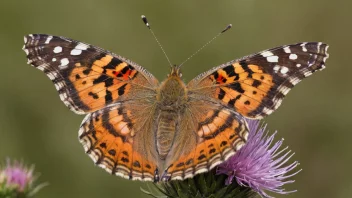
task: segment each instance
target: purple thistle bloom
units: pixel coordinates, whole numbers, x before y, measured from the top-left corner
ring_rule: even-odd
[[[29,168],[29,169],[24,166],[23,164],[16,161],[15,161],[12,165],[8,159],[6,167],[2,170],[0,170],[0,183],[4,183],[5,181],[5,186],[7,187],[11,187],[16,188],[18,192],[23,192],[32,184],[35,179],[33,176],[33,167]]]
[[[47,183],[44,183],[37,185],[34,184],[37,177],[33,175],[34,165],[29,168],[23,165],[24,164],[17,161],[15,161],[12,163],[8,159],[6,166],[0,166],[0,197],[30,197],[37,193],[40,189],[47,185]]]
[[[269,191],[281,194],[288,194],[296,191],[286,191],[282,187],[283,185],[294,182],[294,180],[286,180],[296,174],[300,171],[300,170],[288,175],[286,175],[300,164],[296,161],[288,165],[284,165],[292,156],[291,151],[286,151],[287,147],[279,151],[283,141],[282,139],[271,146],[276,133],[270,136],[265,133],[266,129],[266,125],[260,128],[259,129],[260,120],[247,120],[249,128],[249,136],[248,141],[245,146],[243,146],[241,150],[225,162],[219,165],[217,169],[217,174],[224,174],[228,175],[226,182],[227,185],[232,184],[234,177],[238,184],[249,187],[264,197],[271,197],[263,191]]]

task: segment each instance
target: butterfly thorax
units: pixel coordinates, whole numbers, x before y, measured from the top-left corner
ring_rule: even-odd
[[[171,73],[167,79],[161,84],[157,94],[156,128],[157,127],[155,136],[156,134],[157,151],[159,155],[160,159],[164,160],[168,154],[172,146],[177,132],[181,117],[183,111],[184,111],[187,99],[186,86],[177,73]]]

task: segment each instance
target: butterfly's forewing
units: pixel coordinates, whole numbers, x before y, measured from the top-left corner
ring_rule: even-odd
[[[157,163],[152,132],[152,121],[158,81],[153,76],[140,66],[122,57],[94,46],[62,37],[39,34],[25,36],[24,50],[27,54],[28,62],[45,73],[54,83],[60,95],[61,100],[73,111],[79,114],[89,113],[81,124],[79,138],[86,151],[95,163],[111,173],[132,179],[154,180],[157,173],[156,163]]]
[[[112,103],[142,97],[150,97],[155,95],[155,89],[159,82],[153,76],[140,66],[122,57],[102,49],[80,42],[63,37],[40,34],[25,35],[25,44],[23,48],[27,55],[28,63],[41,70],[53,81],[62,101],[73,111],[79,114],[82,114],[100,109]]]
[[[248,135],[248,127],[243,117],[232,109],[213,102],[202,100],[190,100],[186,109],[182,116],[182,121],[180,124],[179,131],[174,140],[174,145],[166,162],[168,166],[162,178],[163,180],[176,179],[183,180],[183,179],[192,177],[197,174],[208,171],[227,159],[233,155],[246,143]]]
[[[299,82],[304,78],[309,76],[316,71],[321,70],[325,68],[325,62],[328,57],[327,51],[328,45],[321,43],[311,42],[283,46],[263,51],[259,53],[226,63],[200,75],[190,82],[188,85],[190,97],[198,98],[202,97],[206,100],[210,100],[217,99],[220,103],[229,107],[246,117],[258,119],[262,118],[270,114],[278,108],[286,94]]]

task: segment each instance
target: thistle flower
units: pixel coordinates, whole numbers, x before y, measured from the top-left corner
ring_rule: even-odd
[[[217,174],[224,174],[229,176],[226,180],[226,185],[230,185],[232,183],[236,183],[242,186],[247,186],[249,187],[264,197],[272,197],[265,193],[265,191],[269,191],[281,194],[288,194],[296,191],[284,191],[283,185],[294,182],[294,180],[286,180],[295,175],[300,171],[294,173],[287,175],[299,165],[297,161],[285,166],[285,164],[293,155],[290,151],[286,151],[287,147],[279,151],[279,150],[284,140],[281,140],[272,145],[276,131],[273,135],[269,136],[265,133],[266,129],[266,125],[260,128],[259,127],[259,121],[255,120],[247,120],[249,127],[249,138],[247,144],[237,153],[228,160],[217,167]]]
[[[21,163],[15,160],[12,164],[8,159],[5,167],[0,167],[0,197],[12,198],[13,197],[29,197],[36,193],[36,192],[47,184],[42,184],[35,186],[34,183],[36,178],[33,174],[34,168],[33,166],[29,167],[30,168],[26,167]]]
[[[290,175],[287,174],[298,166],[298,162],[294,162],[288,165],[284,165],[291,158],[293,154],[285,148],[280,151],[279,150],[283,142],[283,139],[273,144],[275,133],[269,137],[265,132],[267,126],[259,127],[260,121],[256,120],[247,120],[249,128],[249,136],[248,141],[244,147],[228,160],[213,170],[182,181],[170,181],[159,184],[155,184],[157,191],[167,197],[173,198],[180,197],[205,197],[222,198],[226,197],[237,198],[245,198],[256,197],[258,194],[263,197],[271,197],[264,191],[269,191],[283,194],[287,194],[296,191],[286,191],[282,187],[286,184],[294,182],[293,180],[286,180],[300,171],[295,172]],[[162,197],[148,191],[142,189],[143,192],[154,197]]]

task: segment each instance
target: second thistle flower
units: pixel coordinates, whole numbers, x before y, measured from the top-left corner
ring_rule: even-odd
[[[33,195],[46,184],[34,185],[36,178],[33,174],[34,169],[33,165],[29,168],[25,166],[21,163],[17,161],[11,163],[8,159],[6,166],[0,167],[0,198],[14,198],[29,197]]]
[[[232,183],[236,183],[243,186],[247,186],[251,188],[262,196],[265,197],[271,197],[264,191],[269,191],[281,194],[288,194],[296,191],[284,191],[283,185],[295,182],[292,180],[286,180],[288,179],[299,172],[299,171],[289,174],[289,173],[298,166],[298,161],[294,162],[288,165],[285,165],[288,160],[292,157],[291,151],[286,151],[287,147],[279,151],[282,144],[283,140],[273,143],[275,132],[272,136],[267,136],[266,131],[266,126],[262,127],[259,127],[260,121],[254,120],[247,120],[249,127],[250,135],[247,144],[237,153],[226,162],[218,166],[217,174],[224,174],[229,176],[226,181],[226,185],[230,185]]]

